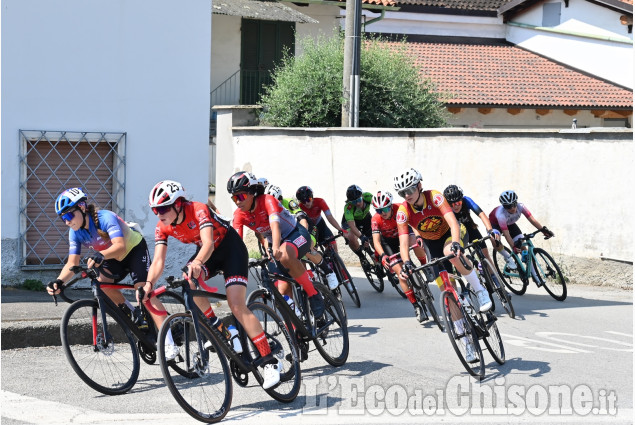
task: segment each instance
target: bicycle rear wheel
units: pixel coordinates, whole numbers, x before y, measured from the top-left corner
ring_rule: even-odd
[[[504,287],[500,283],[502,279],[496,268],[492,265],[488,259],[484,258],[481,264],[484,276],[483,276],[493,290],[491,294],[496,296],[507,313],[511,318],[515,318],[515,311],[511,300]],[[492,275],[498,280],[499,284],[498,284],[492,279]]]
[[[358,308],[361,307],[361,302],[352,277],[346,268],[340,256],[335,252],[333,252],[333,256],[334,270],[338,279],[341,283],[340,287],[343,286],[346,290],[353,301],[353,302]]]
[[[483,339],[488,350],[496,362],[502,365],[505,363],[505,352],[503,344],[497,325],[497,319],[492,313],[488,312],[485,314],[481,314],[481,317],[484,321],[484,325],[488,332],[488,336],[484,337]]]
[[[534,248],[534,265],[536,266],[538,277],[543,280],[546,291],[555,299],[559,301],[564,301],[567,296],[567,289],[565,279],[558,265],[548,253],[544,249],[538,248]]]
[[[102,313],[96,300],[78,300],[69,306],[62,319],[60,329],[61,341],[66,356],[72,368],[85,383],[95,390],[108,395],[116,395],[125,393],[133,387],[138,378],[140,367],[139,353],[133,336],[129,328],[109,311],[105,311],[107,320],[107,335],[104,334],[104,324],[102,318]]]
[[[439,328],[443,333],[444,327],[443,322],[436,309],[434,305],[434,298],[432,294],[428,285],[427,281],[421,277],[420,271],[413,273],[412,278],[420,289],[415,291],[416,292],[422,295],[423,299],[422,300],[425,304],[426,308]]]
[[[362,268],[367,279],[373,288],[379,293],[383,292],[384,288],[384,284],[383,279],[379,273],[377,272],[373,257],[367,250],[362,248],[362,253],[364,258],[361,262]]]
[[[180,406],[191,416],[200,421],[208,423],[214,423],[223,419],[231,407],[233,385],[227,361],[208,327],[199,322],[200,339],[204,349],[200,351],[192,317],[190,313],[177,313],[167,318],[161,328],[159,335],[159,353],[161,372],[170,392]],[[165,361],[165,340],[168,329],[182,328],[182,335],[175,337],[175,343],[181,348],[176,360]],[[174,362],[183,370],[189,372],[185,374],[177,372],[171,366]]]
[[[259,321],[265,332],[267,339],[272,350],[272,354],[279,362],[281,379],[277,385],[269,389],[265,390],[271,397],[278,401],[288,403],[294,400],[297,396],[299,392],[301,384],[301,371],[299,357],[299,350],[295,342],[295,333],[288,331],[293,327],[285,325],[284,319],[269,306],[257,302],[249,304],[249,308]],[[261,357],[258,351],[249,338],[249,353],[252,358]],[[262,384],[262,378],[259,374],[259,370],[255,370],[256,380]]]
[[[345,364],[349,353],[349,339],[346,321],[340,308],[339,304],[328,288],[321,285],[316,285],[316,289],[321,293],[324,299],[325,307],[325,311],[323,316],[316,320],[317,336],[313,341],[320,355],[330,364],[337,367]]]
[[[502,254],[495,250],[493,256],[495,265],[504,283],[509,289],[513,293],[517,295],[523,295],[526,291],[528,284],[528,280],[522,273],[522,265],[518,262],[517,258],[513,256],[509,248],[504,247],[508,254],[512,256],[516,265],[516,270],[510,269],[505,259]]]
[[[453,293],[444,290],[441,300],[441,306],[446,329],[448,336],[455,351],[461,362],[470,375],[481,378],[484,376],[485,370],[483,356],[475,331],[472,324],[465,316],[465,312],[460,306],[454,297]],[[471,343],[478,358],[476,362],[470,364],[467,360],[466,353],[468,343]]]
[[[401,287],[399,280],[397,276],[394,272],[390,271],[386,272],[388,279],[399,295],[403,298],[407,298]]]

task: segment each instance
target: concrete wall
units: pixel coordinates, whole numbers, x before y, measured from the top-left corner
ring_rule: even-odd
[[[633,224],[629,217],[633,206],[632,197],[624,196],[625,177],[631,175],[633,167],[632,131],[613,129],[543,130],[433,129],[350,129],[330,128],[292,129],[257,127],[231,127],[231,109],[226,109],[223,115],[219,112],[218,156],[217,180],[219,185],[215,204],[227,215],[235,208],[226,192],[220,189],[232,173],[239,170],[249,170],[281,187],[285,196],[292,196],[300,185],[311,185],[317,197],[323,197],[339,220],[343,212],[346,186],[358,183],[365,191],[388,190],[394,192],[392,185],[394,175],[411,166],[422,172],[424,188],[442,190],[449,184],[457,184],[488,213],[498,204],[498,196],[503,190],[514,189],[543,225],[548,225],[558,236],[548,241],[539,240],[538,244],[558,255],[597,259],[601,256],[633,260]],[[527,232],[533,227],[523,218],[518,225]],[[247,114],[243,107],[240,114]]]
[[[207,185],[209,126],[210,44],[211,25],[209,1],[198,0],[179,3],[169,0],[114,0],[105,2],[92,0],[2,0],[2,7],[2,267],[3,285],[17,270],[18,207],[19,191],[18,173],[19,154],[18,129],[127,132],[125,218],[141,223],[151,246],[156,220],[146,203],[149,191],[158,180],[169,178],[181,181],[194,199],[207,199]]]

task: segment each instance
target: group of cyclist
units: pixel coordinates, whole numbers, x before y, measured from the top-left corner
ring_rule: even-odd
[[[378,259],[398,276],[401,288],[414,307],[417,319],[421,322],[423,316],[407,280],[415,267],[410,256],[410,248],[422,264],[428,259],[422,245],[416,245],[416,236],[423,240],[431,258],[456,255],[445,268],[453,266],[475,290],[481,312],[491,309],[491,302],[474,269],[464,266],[457,257],[462,253],[465,238],[472,240],[482,237],[469,212],[474,212],[481,220],[510,267],[515,267],[514,261],[498,242],[502,232],[508,244],[518,251],[517,241],[523,236],[516,223],[522,214],[548,237],[553,235],[547,228],[541,226],[512,190],[504,191],[499,198],[501,204],[488,215],[456,185],[449,185],[443,192],[423,189],[421,173],[411,168],[394,177],[394,189],[405,201],[400,204],[394,203],[392,194],[386,191],[364,192],[357,184],[347,187],[343,218],[338,223],[324,199],[316,197],[309,186],[300,186],[293,199],[283,197],[280,188],[245,171],[236,172],[227,182],[227,190],[237,207],[231,221],[221,216],[213,205],[189,200],[180,182],[165,180],[157,183],[150,192],[148,203],[158,220],[155,230],[155,251],[151,262],[146,242],[140,232],[111,211],[100,209],[87,201],[88,197],[81,188],[70,188],[60,194],[55,201],[55,212],[69,228],[69,258],[57,279],[47,285],[50,295],[58,293],[62,285],[73,277],[72,267],[79,264],[82,246],[92,250],[87,262],[88,267],[99,266],[104,272],[98,277],[101,282],[119,282],[129,274],[135,287],[143,289],[141,302],[148,302],[147,294],[151,292],[164,271],[169,236],[197,248],[186,263],[184,275],[194,290],[197,286],[211,290],[204,282],[221,271],[224,276],[228,305],[263,358],[263,388],[270,388],[280,381],[280,366],[273,356],[261,325],[245,304],[248,269],[248,252],[243,239],[243,225],[251,229],[275,261],[271,267],[284,269],[306,292],[315,318],[324,314],[324,300],[315,288],[301,259],[306,256],[325,277],[331,290],[340,285],[333,272],[313,246],[334,236],[325,221],[346,237],[349,247],[363,260],[362,248],[372,246]],[[212,326],[223,328],[206,297],[198,297],[194,300],[208,318]],[[118,305],[132,312],[136,308],[117,290],[104,288],[104,292]],[[167,360],[174,359],[180,352],[169,331],[165,343]],[[150,311],[155,326],[160,327],[165,318]],[[148,300],[157,311],[165,310],[157,297]],[[279,281],[278,288],[282,294],[292,294],[285,282]]]

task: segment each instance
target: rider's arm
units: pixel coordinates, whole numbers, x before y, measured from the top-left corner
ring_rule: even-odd
[[[502,229],[502,234],[503,234],[510,248],[513,248],[514,244],[513,240],[508,229],[504,229],[503,231]]]
[[[105,259],[115,259],[122,258],[126,251],[126,247],[125,242],[123,237],[116,237],[111,239],[111,246],[104,250],[100,251],[104,258]]]
[[[536,229],[541,230],[542,230],[543,227],[533,215],[526,218],[528,219],[528,220]]]
[[[380,257],[385,253],[381,244],[381,235],[382,234],[373,232],[372,235],[374,248],[378,256]]]
[[[201,247],[196,256],[188,266],[188,278],[195,277],[193,278],[198,278],[202,270],[203,265],[211,256],[214,250],[213,233],[213,226],[207,226],[200,229]]]
[[[332,226],[340,232],[343,232],[343,230],[339,223],[337,221],[333,216],[330,211],[331,210],[327,210],[324,212],[326,218]]]
[[[74,274],[70,269],[75,266],[80,265],[80,255],[73,254],[68,256],[69,257],[67,262],[60,273],[58,279],[66,282],[71,279]]]
[[[349,227],[349,231],[355,236],[358,238],[361,238],[362,234],[361,233],[357,228],[354,220],[348,220],[347,223]]]
[[[278,221],[270,221],[270,225],[272,236],[272,250],[274,253],[274,255],[279,251],[280,247],[281,240],[281,236],[280,225]]]
[[[488,232],[491,230],[492,230],[492,226],[487,215],[483,212],[482,211],[479,215],[479,217],[482,221],[485,226],[485,227]]]
[[[460,227],[455,215],[452,210],[451,210],[443,214],[444,218],[448,224],[450,228],[451,232],[452,242],[460,242],[461,237],[460,232]]]
[[[161,276],[164,270],[166,256],[167,254],[167,244],[160,243],[155,245],[154,255],[153,258],[152,263],[148,271],[147,282],[145,283],[144,288],[146,294],[151,291],[153,286],[158,280]]]

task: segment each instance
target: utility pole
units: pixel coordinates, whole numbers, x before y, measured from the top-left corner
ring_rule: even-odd
[[[362,9],[361,0],[346,0],[345,34],[344,57],[343,80],[343,93],[342,114],[341,127],[359,127],[359,121],[360,62],[361,40],[361,13]]]

